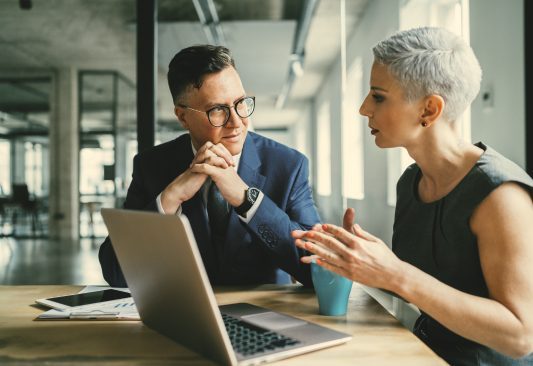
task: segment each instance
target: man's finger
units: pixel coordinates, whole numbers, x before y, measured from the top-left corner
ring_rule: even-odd
[[[203,163],[199,164],[195,164],[191,167],[191,171],[195,173],[205,174],[210,176],[213,178],[216,174],[220,168],[214,166],[209,164]]]
[[[214,145],[209,149],[217,155],[221,157],[227,161],[228,165],[235,166],[234,160],[232,155],[231,154],[222,143],[218,143],[220,144]]]
[[[204,163],[219,167],[225,169],[229,167],[229,166],[226,160],[218,156],[214,155],[207,158],[204,162]]]
[[[198,148],[197,155],[206,151],[207,150],[208,150],[214,145],[211,141],[207,141],[199,150]]]
[[[216,156],[216,154],[208,149],[207,149],[203,151],[198,151],[198,152],[191,163],[190,166],[197,164],[204,163],[206,159],[212,156]]]

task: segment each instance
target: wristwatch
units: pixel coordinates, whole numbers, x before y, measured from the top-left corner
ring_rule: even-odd
[[[253,205],[256,201],[259,196],[260,190],[257,188],[253,187],[249,187],[245,192],[245,197],[244,201],[240,206],[236,207],[235,208],[236,213],[242,217],[246,218],[246,215],[248,211]]]

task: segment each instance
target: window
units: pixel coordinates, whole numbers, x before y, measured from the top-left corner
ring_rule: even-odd
[[[10,149],[10,145],[9,141],[4,140],[0,140],[0,156],[2,157],[0,160],[0,195],[9,195],[11,190],[10,181],[11,183],[10,177],[11,159]]]
[[[43,192],[42,178],[43,178],[42,171],[43,173],[42,164],[42,145],[40,144],[29,142],[24,143],[25,151],[25,181],[28,187],[29,192],[36,196],[42,196]]]
[[[424,26],[433,26],[442,27],[463,37],[468,44],[469,42],[469,4],[468,0],[402,0],[400,11],[400,29],[402,30]],[[388,162],[388,196],[387,200],[390,205],[394,205],[396,201],[396,183],[403,172],[408,166],[414,162],[404,148],[389,151],[387,156]],[[462,137],[466,141],[471,141],[471,132],[470,107],[468,107],[461,118],[456,121]]]
[[[133,160],[138,150],[138,145],[137,140],[128,140],[126,150],[126,171],[124,188],[127,189],[131,183],[132,179],[133,167]]]
[[[287,146],[291,146],[291,138],[286,127],[281,127],[277,128],[264,128],[266,129],[258,128],[255,131],[263,136],[285,145]]]
[[[317,194],[324,196],[331,196],[331,148],[330,103],[325,101],[319,108],[317,124]]]
[[[343,197],[354,199],[364,199],[364,167],[363,144],[363,123],[361,117],[358,112],[358,107],[362,102],[362,60],[358,56],[349,70],[347,80],[343,101],[342,128],[342,165],[343,187]]]
[[[114,185],[113,181],[105,180],[104,169],[105,166],[112,166],[114,163],[114,143],[113,136],[109,135],[102,135],[98,136],[94,136],[92,140],[84,140],[82,148],[80,151],[80,192],[82,195],[91,194],[91,195],[110,194],[114,194]],[[94,146],[89,145],[94,143]]]

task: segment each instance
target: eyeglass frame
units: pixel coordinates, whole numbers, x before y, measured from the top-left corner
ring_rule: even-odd
[[[214,127],[224,127],[228,122],[230,118],[231,114],[231,109],[232,107],[240,118],[247,118],[251,116],[255,110],[255,96],[246,96],[239,99],[234,104],[230,106],[221,104],[220,105],[216,105],[206,111],[202,111],[191,107],[181,103],[176,104],[183,108],[184,108],[201,113],[205,113],[210,124]],[[222,108],[227,111],[226,115],[226,119],[223,124],[219,125],[215,125],[211,120],[209,115],[211,111],[217,108]],[[246,116],[241,116],[237,110],[236,105],[242,102],[247,99],[253,99],[253,108],[251,113]]]

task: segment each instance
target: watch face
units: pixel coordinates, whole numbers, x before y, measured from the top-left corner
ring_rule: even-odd
[[[248,200],[252,202],[255,202],[259,194],[259,190],[256,188],[249,188],[247,192],[248,192]]]

